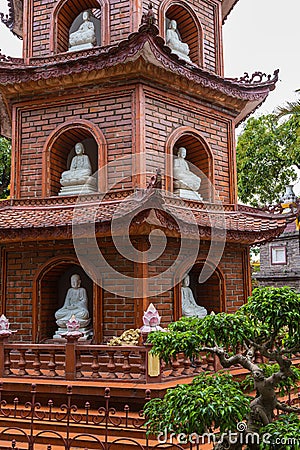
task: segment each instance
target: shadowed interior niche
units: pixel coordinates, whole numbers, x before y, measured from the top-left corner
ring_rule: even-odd
[[[190,51],[189,56],[192,62],[202,67],[203,63],[201,54],[202,40],[198,28],[189,12],[183,7],[177,4],[172,4],[166,12],[166,22],[165,24],[166,28],[165,32],[167,31],[169,24],[171,20],[175,20],[177,24],[177,29],[180,36],[181,41],[185,43],[189,46]]]
[[[89,10],[92,14],[91,20],[94,24],[95,28],[97,42],[97,46],[103,45],[101,41],[101,29],[103,25],[102,21],[101,4],[96,0],[69,0],[63,4],[59,11],[57,16],[56,35],[56,40],[55,45],[56,53],[60,53],[68,51],[69,43],[69,33],[77,30],[83,21],[82,16],[83,12]]]
[[[177,140],[173,148],[173,155],[176,156],[180,147],[186,148],[186,161],[191,163],[190,170],[194,173],[201,178],[201,185],[199,191],[204,201],[212,201],[213,197],[212,186],[213,181],[212,168],[212,163],[211,158],[206,149],[204,145],[199,138],[191,134],[184,134]],[[202,174],[195,169],[193,169],[193,165],[200,170]]]
[[[98,168],[98,147],[96,142],[88,130],[79,127],[67,131],[58,137],[52,146],[50,160],[50,179],[48,184],[50,188],[49,196],[57,196],[61,188],[61,184],[60,181],[62,172],[69,170],[72,159],[75,155],[75,147],[76,143],[82,143],[85,149],[85,154],[88,155],[92,169],[92,174],[96,172]]]
[[[52,338],[54,333],[57,328],[55,317],[55,312],[63,306],[68,289],[71,287],[70,279],[73,274],[77,274],[80,275],[81,281],[81,287],[86,288],[88,299],[88,305],[90,316],[92,319],[93,307],[93,282],[85,273],[81,267],[75,264],[65,262],[57,265],[47,272],[40,281],[40,290],[38,302],[39,306],[38,331],[36,338],[36,342],[41,342]]]
[[[223,281],[220,275],[217,270],[210,276],[210,278],[203,283],[200,284],[198,280],[201,271],[203,267],[203,264],[199,264],[201,265],[194,266],[189,273],[190,277],[190,286],[194,295],[197,304],[206,308],[209,315],[213,311],[214,313],[218,313],[224,311],[224,294]]]

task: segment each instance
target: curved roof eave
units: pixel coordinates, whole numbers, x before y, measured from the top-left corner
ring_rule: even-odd
[[[223,0],[222,3],[221,7],[222,13],[222,19],[223,23],[224,23],[230,13],[239,0]]]
[[[247,244],[257,244],[273,239],[282,233],[287,223],[287,218],[281,214],[277,214],[253,208],[233,205],[203,204],[178,198],[158,189],[140,189],[122,200],[115,200],[99,203],[97,194],[77,199],[67,197],[62,199],[64,203],[57,205],[57,198],[39,199],[9,200],[0,202],[0,236],[2,241],[8,243],[14,241],[40,239],[63,239],[72,237],[72,224],[75,218],[75,224],[82,227],[82,232],[86,233],[88,223],[97,228],[97,235],[109,235],[111,231],[110,223],[114,219],[114,230],[122,230],[128,215],[135,214],[132,223],[132,233],[143,234],[143,230],[148,233],[149,227],[158,226],[168,231],[169,235],[175,237],[179,236],[178,226],[185,231],[187,236],[195,237],[195,224],[199,230],[200,237],[207,240],[211,239],[212,227],[215,234],[226,241]]]
[[[1,22],[9,28],[14,35],[21,39],[23,38],[23,0],[7,0],[8,4],[8,14],[6,15],[0,12],[0,18]]]

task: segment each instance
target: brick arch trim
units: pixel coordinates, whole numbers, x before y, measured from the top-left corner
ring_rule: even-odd
[[[200,142],[207,156],[209,169],[208,170],[208,177],[212,185],[214,186],[214,157],[211,149],[207,141],[200,132],[191,127],[187,126],[183,126],[174,130],[169,136],[167,140],[165,148],[166,152],[166,191],[172,191],[173,189],[172,183],[173,177],[173,149],[177,141],[185,135],[192,136]],[[214,199],[214,189],[213,194],[211,200],[212,202]]]
[[[79,265],[77,258],[72,256],[67,256],[61,257],[53,257],[42,266],[36,273],[33,279],[32,302],[32,335],[34,342],[38,342],[38,329],[39,331],[38,323],[41,313],[40,309],[41,307],[40,302],[41,282],[45,275],[50,271],[56,266],[64,264],[67,265],[74,264]]]
[[[165,19],[167,12],[172,6],[176,6],[180,7],[188,13],[192,19],[197,29],[198,37],[197,35],[198,43],[198,53],[197,62],[199,66],[204,67],[204,36],[202,24],[194,11],[188,3],[182,0],[165,0],[161,3],[158,14],[159,26],[159,33],[164,39],[166,38],[165,25]]]
[[[70,27],[74,19],[85,9],[92,9],[93,7],[100,6],[102,14],[101,25],[101,46],[105,46],[110,44],[110,5],[109,0],[85,0],[83,3],[84,9],[78,10],[78,14],[74,15],[71,20],[69,26]],[[61,12],[70,0],[59,0],[53,9],[50,22],[50,52],[53,54],[57,52],[57,41],[59,37],[59,32],[58,28],[59,18]]]
[[[47,261],[43,266],[38,269],[33,279],[32,298],[32,316],[33,320],[32,327],[32,336],[34,341],[38,342],[38,321],[41,316],[40,306],[41,307],[40,301],[41,283],[46,274],[56,267],[64,265],[67,266],[73,264],[81,267],[76,256],[56,256]],[[94,336],[93,341],[97,344],[102,341],[103,317],[103,291],[99,285],[93,282],[93,324]]]
[[[107,164],[107,143],[104,134],[98,126],[84,119],[79,119],[75,121],[70,120],[57,127],[49,136],[43,148],[42,177],[42,197],[48,197],[51,195],[50,190],[50,176],[51,150],[53,145],[60,136],[68,131],[77,127],[86,130],[96,141],[98,148],[98,172],[101,168],[101,178],[99,175],[98,184],[98,188],[100,192],[106,192],[107,180],[106,166]]]
[[[220,281],[220,291],[221,289],[220,296],[220,311],[222,312],[226,312],[226,287],[225,276],[223,271],[219,266],[215,267],[215,266],[212,262],[208,261],[205,259],[201,259],[197,260],[194,266],[195,267],[205,264],[209,265],[210,267],[214,269],[213,273],[217,275]]]
[[[216,274],[219,279],[220,285],[220,312],[226,312],[226,287],[225,276],[222,270],[219,266],[215,267],[213,263],[210,262],[205,259],[201,258],[202,259],[197,259],[196,263],[191,267],[188,263],[177,272],[175,276],[176,283],[173,289],[174,303],[174,321],[179,320],[182,315],[181,310],[181,281],[178,281],[183,277],[185,273],[189,271],[193,268],[196,268],[204,264],[208,264],[210,267],[214,268],[214,274]]]

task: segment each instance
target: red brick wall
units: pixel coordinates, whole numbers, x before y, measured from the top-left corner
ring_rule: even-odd
[[[41,0],[34,0],[33,3],[32,30],[32,57],[45,57],[51,53],[50,48],[51,31],[53,10],[57,3],[56,1],[46,3]],[[110,0],[110,42],[106,44],[113,44],[125,39],[126,39],[131,30],[131,25],[130,2],[127,0],[120,1]],[[83,11],[80,7],[73,19]],[[101,25],[109,29],[109,25],[103,21]],[[64,50],[68,48],[67,41],[63,46]],[[87,4],[86,9],[90,8]],[[64,35],[62,39],[66,39]]]
[[[204,137],[213,153],[214,161],[215,188],[223,202],[230,203],[230,183],[228,150],[229,142],[229,132],[228,121],[224,120],[221,116],[204,109],[200,109],[199,106],[191,102],[187,98],[184,102],[182,98],[176,99],[172,96],[165,97],[154,95],[147,90],[146,93],[146,146],[148,154],[147,161],[147,171],[154,173],[157,167],[164,168],[165,160],[166,142],[173,131],[182,126],[188,126],[194,129]]]
[[[54,257],[75,256],[69,242],[49,242],[23,245],[13,245],[7,249],[7,274],[5,300],[5,313],[12,324],[12,328],[19,330],[14,339],[26,341],[31,340],[32,322],[33,280],[38,271]],[[223,255],[219,267],[224,276],[226,295],[226,312],[233,312],[245,302],[245,290],[243,274],[243,247],[239,245],[227,245]],[[105,342],[114,335],[120,335],[124,330],[135,327],[134,306],[134,299],[119,296],[104,290],[103,295],[103,312],[104,320],[103,333]],[[130,277],[134,274],[133,264],[117,254],[111,245],[111,240],[101,238],[103,253],[109,264],[117,270]],[[149,298],[149,303],[153,302],[162,316],[162,323],[165,325],[174,320],[174,293],[172,289],[157,296]],[[167,247],[159,259],[149,265],[149,276],[161,273],[171,265],[178,252],[178,240],[169,239]],[[203,261],[207,255],[208,247],[207,243],[201,243],[199,257],[199,261]],[[111,284],[119,283],[119,288],[122,289],[122,282],[118,281],[117,277],[111,277]],[[215,305],[206,303],[207,309],[216,309]],[[45,302],[45,310],[52,314],[53,307],[47,307]],[[44,303],[47,290],[42,293]],[[51,273],[47,273],[47,280],[51,279]],[[142,326],[142,317],[138,317],[138,321]],[[41,325],[41,330],[45,330],[45,324]],[[49,315],[46,319],[44,314],[44,320],[50,321]],[[48,324],[46,329],[54,328]],[[207,288],[211,289],[208,282]]]
[[[216,48],[220,48],[219,36],[216,32],[217,27],[218,9],[218,5],[210,0],[190,0],[188,3],[200,21],[203,31],[203,44],[204,66],[206,69],[219,73],[218,61],[216,59]],[[25,47],[31,42],[31,48],[28,53],[34,57],[45,57],[51,53],[51,43],[50,45],[53,10],[58,2],[51,1],[46,4],[41,0],[34,0],[33,4],[32,23],[31,36],[26,36],[27,41]],[[106,44],[113,44],[126,39],[130,32],[137,31],[141,18],[141,12],[133,10],[135,3],[128,0],[116,1],[118,0],[110,0],[110,25],[102,22],[102,27],[106,27],[110,28],[110,41]],[[159,11],[160,3],[156,0],[154,3],[154,14],[159,18]],[[141,0],[142,5],[138,5],[137,9],[142,8],[147,11],[148,5],[148,1]],[[67,49],[67,42],[62,47]],[[162,30],[165,27],[161,24],[159,24]],[[79,7],[78,14],[82,11]]]
[[[218,8],[221,6],[210,0],[189,0],[187,3],[195,13],[201,25],[203,32],[203,44],[204,67],[209,70],[219,73],[220,68],[217,59],[217,49],[220,45],[219,41],[220,37],[218,33],[216,33],[216,29],[218,29]],[[162,22],[163,18],[162,14],[159,14],[159,10],[163,2],[157,0],[153,0],[154,8],[154,12],[159,15],[160,22]],[[165,32],[165,26],[163,23],[159,23],[159,27],[163,36]],[[148,5],[147,1],[143,0],[143,4],[144,10],[147,10]],[[173,6],[171,2],[169,6]]]
[[[36,243],[20,247],[16,245],[11,247],[7,254],[7,278],[5,298],[5,313],[13,325],[13,329],[19,329],[15,339],[27,341],[32,339],[33,307],[33,280],[38,271],[54,257],[66,257],[75,256],[71,243],[55,242],[48,243]],[[119,335],[126,329],[134,327],[134,299],[120,297],[107,291],[103,291],[103,307],[104,323],[103,332],[105,342],[110,336]],[[42,338],[51,338],[54,330],[56,329],[54,313],[58,308],[58,304],[53,306],[54,280],[57,269],[53,268],[45,277],[47,282],[42,283],[42,299],[43,305],[41,313],[41,329]],[[133,266],[114,251],[112,247],[107,246],[107,239],[101,239],[104,244],[103,253],[109,263],[128,276],[133,276]],[[65,264],[65,271],[72,265],[71,261],[69,266]],[[45,299],[49,293],[49,305]],[[116,284],[118,280],[114,279],[111,283]],[[46,337],[45,329],[49,331]]]
[[[108,162],[115,161],[121,156],[132,153],[132,100],[130,91],[109,96],[105,95],[84,100],[80,99],[71,100],[67,99],[60,103],[49,106],[49,99],[43,104],[27,106],[20,112],[20,130],[21,136],[20,149],[15,150],[21,161],[20,166],[20,197],[40,197],[42,193],[42,169],[43,159],[42,152],[49,136],[60,125],[71,119],[76,129],[76,120],[85,119],[98,126],[103,133],[107,143],[108,153]],[[117,171],[119,177],[124,171],[124,167],[117,168],[117,162],[115,167],[111,167],[108,176],[109,183],[114,183]],[[130,180],[123,183],[122,187],[131,187]],[[127,167],[127,173],[130,178],[131,167]],[[44,170],[49,172],[50,168],[45,166]],[[61,173],[62,169],[59,165],[57,169]],[[58,172],[55,179],[59,179]],[[68,169],[64,166],[63,170]]]
[[[164,170],[167,139],[179,127],[187,126],[199,133],[207,143],[213,156],[215,187],[224,203],[230,203],[230,189],[234,189],[231,183],[228,150],[230,146],[229,121],[211,110],[200,108],[198,104],[186,98],[184,102],[170,94],[168,96],[159,91],[153,93],[146,88],[145,111],[145,145],[135,129],[136,122],[139,118],[133,105],[133,91],[125,91],[121,88],[112,95],[97,93],[83,101],[77,97],[72,101],[67,98],[50,106],[48,99],[35,105],[25,106],[20,105],[19,124],[21,138],[19,148],[13,150],[16,154],[16,161],[20,158],[19,171],[16,165],[18,191],[12,192],[12,196],[29,197],[38,197],[42,195],[43,170],[45,174],[45,183],[49,184],[49,175],[51,171],[52,186],[50,195],[57,195],[59,188],[59,179],[63,170],[67,170],[66,161],[71,148],[77,142],[76,138],[70,148],[65,147],[63,153],[60,145],[54,160],[52,156],[43,162],[43,150],[50,135],[60,126],[72,121],[76,130],[81,125],[75,121],[83,119],[100,128],[107,143],[107,160],[110,164],[108,172],[108,184],[112,185],[119,177],[128,176],[119,187],[123,188],[131,187],[131,166],[117,159],[124,155],[131,155],[135,146],[140,150],[146,149],[147,157],[146,170],[150,177],[159,166]],[[199,167],[207,175],[207,163],[198,158],[199,163],[195,160],[190,161]],[[202,194],[208,189],[203,182]]]

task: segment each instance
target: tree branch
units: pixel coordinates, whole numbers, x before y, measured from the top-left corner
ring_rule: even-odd
[[[241,354],[239,354],[229,357],[228,356],[224,349],[221,348],[217,346],[213,347],[214,348],[206,347],[202,348],[203,351],[209,352],[213,353],[217,355],[219,359],[221,364],[224,368],[228,368],[234,365],[240,364],[243,367],[251,372],[255,370],[259,370],[259,366],[251,362],[252,352],[251,350],[247,352],[247,356],[245,356]]]
[[[296,413],[300,413],[300,408],[296,407],[289,406],[285,404],[278,401],[277,402],[276,406],[279,410],[290,413],[294,412]]]

